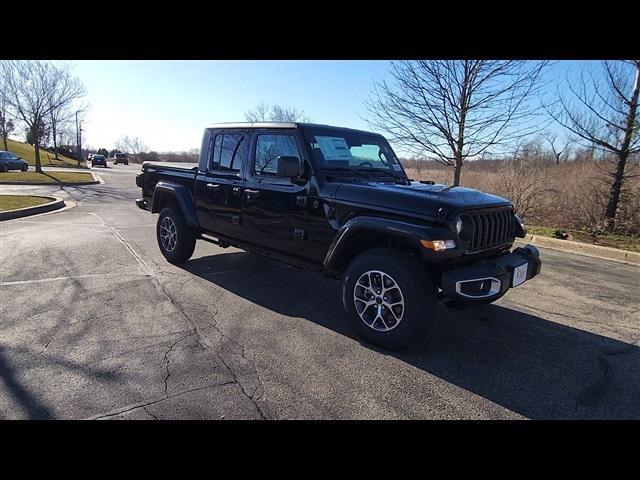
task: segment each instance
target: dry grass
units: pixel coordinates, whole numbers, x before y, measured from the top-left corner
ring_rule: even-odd
[[[6,211],[40,205],[51,202],[50,198],[36,196],[16,195],[0,195],[0,211]]]
[[[499,195],[513,202],[517,212],[527,223],[547,227],[561,228],[598,233],[602,225],[611,178],[607,173],[611,168],[610,163],[591,161],[570,162],[557,165],[551,162],[531,160],[512,160],[508,161],[483,161],[469,162],[462,167],[461,185]],[[640,236],[640,177],[626,179],[616,218],[615,234]],[[407,172],[410,177],[419,180],[432,180],[438,183],[450,184],[452,180],[452,170],[434,162],[423,162],[421,168],[416,168],[416,162],[407,162]],[[631,164],[627,170],[627,175],[633,169],[638,170],[638,164]]]
[[[17,182],[31,184],[69,183],[81,183],[94,181],[93,177],[90,173],[78,172],[70,172],[50,171],[42,174],[30,171],[28,172],[10,172],[0,173],[0,184],[4,182]]]
[[[33,146],[28,144],[8,139],[7,141],[9,151],[22,158],[31,166],[35,166],[35,150]],[[59,154],[59,161],[55,160],[54,154],[48,152],[40,148],[40,158],[42,166],[73,167],[79,166],[77,161]],[[4,149],[4,143],[0,140],[0,149]]]

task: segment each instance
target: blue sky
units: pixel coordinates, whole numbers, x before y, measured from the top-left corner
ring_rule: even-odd
[[[262,102],[289,106],[304,110],[315,122],[366,128],[366,123],[357,115],[364,113],[364,104],[374,80],[384,78],[388,71],[388,62],[354,61],[74,61],[74,71],[87,87],[89,107],[84,125],[84,143],[96,147],[111,147],[116,139],[123,135],[138,136],[152,149],[157,151],[182,150],[199,147],[204,125],[213,122],[244,121],[244,112]]]
[[[303,110],[317,122],[367,129],[367,124],[360,116],[365,114],[364,104],[375,80],[389,78],[389,62],[385,61],[102,61],[71,61],[74,72],[86,86],[88,95],[86,99],[90,106],[84,123],[83,143],[87,146],[112,148],[116,140],[123,135],[139,136],[149,148],[156,151],[185,150],[199,147],[204,125],[213,122],[244,121],[244,112],[262,102],[293,107]],[[568,70],[575,71],[581,62],[558,62],[549,72],[553,88]]]

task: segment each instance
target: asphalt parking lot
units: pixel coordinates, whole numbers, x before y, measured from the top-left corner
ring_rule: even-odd
[[[155,216],[138,209],[133,200],[140,194],[134,180],[139,165],[94,168],[106,183],[75,188],[0,186],[2,193],[20,192],[53,193],[74,202],[76,206],[59,212],[0,223],[0,419],[525,419],[640,419],[640,271],[638,267],[540,248],[544,266],[540,276],[512,291],[496,304],[460,311],[439,307],[437,321],[426,339],[400,355],[362,343],[344,320],[339,283],[231,248],[225,249],[200,241],[192,260],[180,268],[164,261],[155,242]]]

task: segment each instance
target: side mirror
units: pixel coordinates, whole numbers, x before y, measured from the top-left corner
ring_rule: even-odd
[[[293,156],[277,156],[277,177],[286,177],[292,179],[300,177],[302,173],[302,170],[299,157]]]

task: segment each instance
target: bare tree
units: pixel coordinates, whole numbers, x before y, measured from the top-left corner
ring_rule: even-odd
[[[549,145],[553,154],[556,165],[559,165],[562,155],[566,153],[568,157],[570,151],[570,147],[573,142],[571,139],[567,138],[559,139],[557,133],[548,133],[543,137]]]
[[[546,107],[551,117],[575,135],[578,141],[588,147],[593,147],[616,158],[613,170],[607,173],[612,177],[605,214],[604,225],[606,231],[610,232],[614,230],[616,214],[624,181],[627,176],[625,169],[630,156],[640,151],[640,129],[638,115],[638,100],[640,92],[640,60],[611,61],[602,62],[602,77],[597,77],[592,70],[586,79],[584,70],[581,74],[579,83],[567,81],[570,94],[564,95],[558,94],[557,104]]]
[[[262,102],[253,109],[245,112],[245,118],[247,122],[312,122],[311,118],[305,114],[303,110],[299,110],[293,107],[287,107],[275,104],[271,106]]]
[[[8,152],[8,147],[7,138],[15,129],[15,124],[11,118],[5,100],[2,98],[0,98],[0,135],[2,136],[4,143],[4,150]]]
[[[480,156],[488,149],[507,144],[515,139],[536,132],[540,127],[531,120],[539,110],[530,100],[541,85],[540,79],[547,62],[472,60],[427,60],[393,62],[391,69],[392,81],[376,83],[366,107],[370,117],[367,121],[372,126],[390,134],[393,140],[409,151],[428,156],[437,161],[454,169],[453,186],[459,185],[462,165],[466,159]]]
[[[40,154],[40,142],[41,132],[37,131],[44,128],[52,112],[69,104],[84,94],[84,89],[78,81],[64,74],[64,69],[46,61],[1,61],[0,66],[0,82],[3,87],[0,92],[0,96],[15,112],[16,116],[25,123],[34,140],[35,162],[36,171],[42,173]]]
[[[139,162],[141,153],[145,152],[148,148],[139,137],[130,137],[125,135],[117,140],[115,143],[116,149],[122,152],[127,152],[133,157],[133,161]]]
[[[53,68],[54,85],[48,92],[48,103],[50,107],[50,122],[53,141],[55,159],[58,160],[58,151],[57,153],[58,139],[57,130],[63,122],[70,120],[73,115],[73,106],[75,102],[86,95],[86,91],[84,87],[78,79],[72,75],[70,68],[66,65],[60,65]]]

